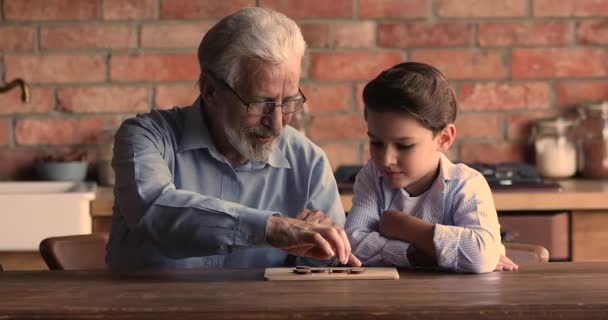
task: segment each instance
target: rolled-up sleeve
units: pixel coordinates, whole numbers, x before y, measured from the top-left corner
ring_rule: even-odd
[[[239,204],[185,190],[176,189],[168,163],[164,157],[165,153],[174,152],[174,145],[161,121],[154,121],[149,118],[136,118],[125,121],[115,135],[113,165],[116,177],[115,194],[115,211],[122,215],[129,229],[149,238],[167,257],[174,258],[220,254],[230,250],[234,246],[253,246],[266,245],[265,238],[266,225],[269,217],[277,213],[247,207]]]
[[[408,243],[396,240],[389,239],[383,236],[378,232],[380,220],[380,216],[382,209],[379,203],[382,195],[378,181],[374,178],[373,169],[370,162],[358,173],[354,186],[353,204],[352,209],[348,215],[345,228],[349,238],[354,255],[358,257],[364,265],[370,266],[391,265],[402,267],[406,267],[410,266],[410,262],[407,257],[407,252],[410,246]]]
[[[494,271],[501,253],[504,253],[504,248],[501,243],[499,225],[491,191],[485,179],[479,173],[463,181],[454,191],[451,210],[453,217],[454,226],[438,224],[435,226],[434,241],[438,263],[440,267],[459,272],[482,273]]]

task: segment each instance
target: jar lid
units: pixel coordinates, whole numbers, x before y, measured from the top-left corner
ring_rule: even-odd
[[[576,123],[572,120],[571,120],[561,117],[554,117],[550,118],[545,118],[537,120],[536,124],[539,129],[554,129],[560,132],[563,131],[568,128],[573,126]]]
[[[602,117],[600,118],[607,119],[608,119],[608,101],[602,101],[602,102],[590,104],[584,106],[579,110],[582,116],[585,117],[588,115],[598,115]]]

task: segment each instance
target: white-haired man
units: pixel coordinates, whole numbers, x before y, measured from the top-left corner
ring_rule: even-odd
[[[287,124],[307,100],[299,86],[305,43],[298,27],[294,21],[275,11],[259,8],[244,8],[218,22],[204,37],[199,47],[198,56],[201,67],[199,82],[200,96],[190,107],[162,111],[158,110],[125,121],[115,135],[113,166],[116,175],[115,200],[111,233],[106,260],[112,269],[219,267],[262,267],[281,266],[303,263],[300,259],[313,258],[304,263],[332,261],[360,265],[359,260],[352,255],[348,239],[342,228],[345,219],[336,184],[326,157],[320,148]]]

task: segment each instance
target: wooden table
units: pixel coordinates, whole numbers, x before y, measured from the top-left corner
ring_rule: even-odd
[[[606,319],[608,315],[608,263],[552,263],[531,265],[514,272],[500,272],[478,275],[465,275],[401,271],[401,280],[349,280],[297,282],[286,281],[272,282],[262,280],[263,270],[191,270],[123,275],[100,272],[49,271],[28,271],[0,272],[0,319],[94,318],[99,319],[339,319],[347,318],[366,319],[557,319]]]

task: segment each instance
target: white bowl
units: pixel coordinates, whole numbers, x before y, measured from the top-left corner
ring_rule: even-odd
[[[38,174],[40,179],[44,180],[57,181],[83,181],[87,175],[88,162],[84,161],[75,161],[71,162],[45,162],[38,164],[37,168]]]

